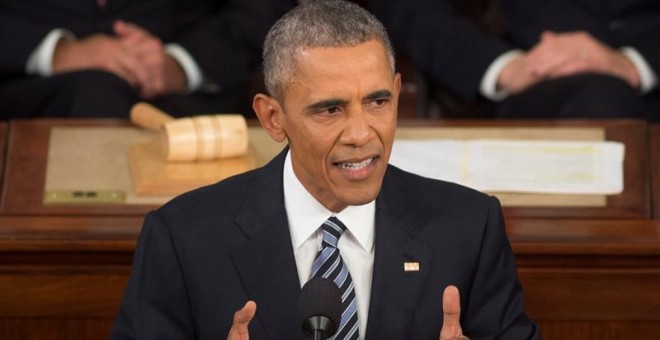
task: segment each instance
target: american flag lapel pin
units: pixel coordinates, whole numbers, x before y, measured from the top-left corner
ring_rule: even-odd
[[[418,272],[420,269],[420,263],[416,261],[407,260],[405,261],[404,262],[404,272]]]

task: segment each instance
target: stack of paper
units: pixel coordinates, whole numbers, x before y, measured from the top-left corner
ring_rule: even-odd
[[[482,191],[499,192],[559,193],[566,194],[617,194],[623,192],[623,172],[624,144],[616,142],[596,142],[493,140],[395,140],[390,163],[408,171],[428,177],[459,183]]]

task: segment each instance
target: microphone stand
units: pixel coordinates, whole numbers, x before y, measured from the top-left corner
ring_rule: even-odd
[[[313,339],[316,340],[326,340],[326,336],[324,331],[319,329],[318,329],[314,331],[314,334]]]

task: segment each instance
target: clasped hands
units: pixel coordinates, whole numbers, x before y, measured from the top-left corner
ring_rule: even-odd
[[[142,98],[149,99],[165,94],[183,91],[186,85],[186,76],[176,60],[167,54],[161,41],[146,30],[134,24],[119,20],[113,23],[114,35],[99,33],[77,40],[60,39],[55,49],[52,67],[54,74],[91,69],[102,70],[112,73],[128,82],[131,86],[137,90]]]
[[[625,81],[634,89],[638,89],[640,85],[640,78],[636,69],[630,60],[618,50],[612,48],[604,44],[586,32],[581,31],[565,33],[556,33],[548,31],[542,33],[539,43],[528,51],[510,61],[503,69],[498,80],[498,87],[512,93],[520,92],[542,80],[552,79],[587,72],[600,73],[617,77]]]
[[[443,306],[443,324],[440,331],[439,340],[469,340],[468,337],[464,336],[460,324],[460,298],[458,289],[454,286],[447,286],[444,291],[442,304]],[[248,301],[241,309],[235,312],[232,325],[227,340],[249,340],[249,336],[248,327],[249,323],[255,315],[257,307],[255,301]]]

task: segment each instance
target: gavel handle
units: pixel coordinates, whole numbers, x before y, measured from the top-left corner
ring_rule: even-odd
[[[173,120],[174,118],[166,113],[157,108],[152,105],[145,102],[138,102],[131,108],[130,115],[130,119],[133,124],[148,129],[158,131],[168,122]]]

